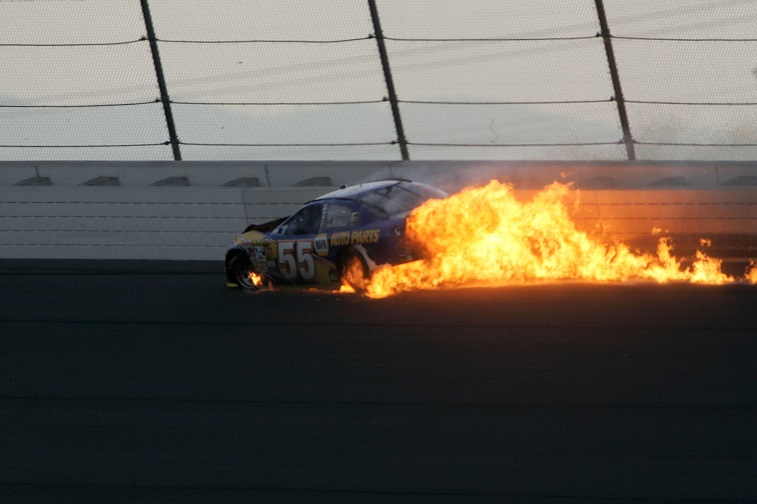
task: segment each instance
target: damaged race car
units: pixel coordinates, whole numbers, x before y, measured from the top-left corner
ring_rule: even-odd
[[[254,290],[267,285],[300,285],[338,289],[341,285],[346,284],[359,291],[364,287],[375,269],[384,264],[394,265],[419,259],[418,252],[405,239],[405,219],[412,210],[431,198],[443,198],[448,195],[443,191],[425,184],[404,180],[381,180],[339,189],[307,203],[293,215],[263,224],[250,226],[236,238],[225,256],[227,287]]]

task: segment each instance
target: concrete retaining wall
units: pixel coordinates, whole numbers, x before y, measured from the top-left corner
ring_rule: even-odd
[[[330,187],[253,188],[243,189],[197,188],[98,188],[0,187],[0,258],[213,260],[221,258],[234,236],[250,223],[260,223],[290,214],[303,203],[335,188]],[[581,190],[575,195],[582,204],[569,207],[580,227],[589,230],[601,229],[623,240],[635,240],[650,235],[654,227],[673,234],[712,236],[726,234],[757,235],[757,189],[729,188],[715,188],[707,190]],[[532,191],[518,191],[518,197],[526,199]]]
[[[0,187],[0,258],[83,259],[140,259],[207,260],[220,259],[233,238],[250,223],[258,223],[290,214],[305,202],[333,188],[313,187],[228,189],[171,187],[123,188],[103,188]]]
[[[243,178],[262,187],[286,187],[302,185],[340,185],[381,178],[396,177],[425,181],[446,189],[453,190],[472,183],[481,183],[492,178],[507,179],[521,188],[539,188],[556,180],[573,183],[579,187],[596,189],[607,188],[684,187],[691,188],[757,185],[757,162],[684,162],[642,161],[637,162],[563,161],[419,161],[291,162],[227,161],[211,162],[189,161],[0,161],[0,186],[13,186],[20,183],[48,183],[53,186],[68,187],[102,183],[118,185],[124,187],[149,187],[171,178],[180,179],[190,187],[220,187]]]
[[[420,162],[295,163],[229,162],[225,163],[173,162],[0,162],[0,259],[139,259],[162,260],[221,260],[228,244],[248,223],[259,223],[291,214],[301,204],[343,184],[388,177],[401,177],[425,181],[452,191],[470,183],[480,183],[492,178],[505,178],[517,184],[519,196],[526,199],[532,191],[555,180],[572,181],[579,189],[580,206],[570,206],[576,220],[584,229],[602,229],[627,241],[650,235],[653,227],[675,234],[709,237],[724,235],[747,236],[750,246],[757,233],[757,163],[712,163]],[[259,187],[224,187],[228,182],[257,180]],[[189,184],[182,187],[153,185],[171,178]],[[110,178],[117,178],[117,186],[82,183]],[[49,186],[34,186],[37,181]]]

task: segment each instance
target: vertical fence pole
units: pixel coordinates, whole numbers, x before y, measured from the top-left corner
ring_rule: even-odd
[[[633,137],[632,137],[623,94],[613,48],[612,41],[603,2],[603,0],[595,0],[603,40],[611,76],[616,101],[623,134],[623,140],[625,144],[628,159],[632,161],[636,159]]]
[[[409,155],[397,98],[390,67],[384,39],[377,8],[375,0],[368,0],[372,20],[374,29],[374,34],[376,39],[387,88],[388,95],[394,120],[398,141],[400,148],[402,159],[409,160]]]
[[[140,0],[148,38],[150,45],[152,56],[160,93],[160,97],[163,107],[173,153],[174,160],[178,161],[182,160],[177,133],[174,122],[169,96],[158,49],[156,36],[149,7],[148,0]]]

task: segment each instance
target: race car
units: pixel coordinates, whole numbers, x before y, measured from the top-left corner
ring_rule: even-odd
[[[373,271],[381,265],[394,265],[419,259],[419,250],[405,240],[405,219],[412,210],[431,198],[443,198],[447,196],[444,191],[422,183],[405,180],[395,179],[370,182],[348,187],[344,186],[307,203],[293,215],[263,224],[250,226],[236,238],[225,256],[227,287],[248,290],[256,290],[263,286],[298,285],[338,288],[344,283],[359,291],[365,286]]]

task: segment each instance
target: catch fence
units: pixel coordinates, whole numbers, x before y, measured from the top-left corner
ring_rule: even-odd
[[[707,1],[531,0],[454,2],[450,0],[324,0],[308,2],[265,0],[0,0],[0,16],[10,22],[0,35],[0,124],[0,159],[233,160],[437,160],[441,159],[748,160],[757,159],[757,62],[754,58],[757,4],[751,0]]]

